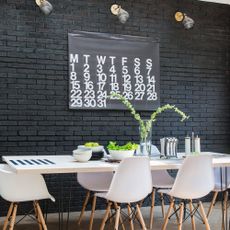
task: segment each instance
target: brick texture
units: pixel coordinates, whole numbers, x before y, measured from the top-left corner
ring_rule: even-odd
[[[153,126],[153,143],[159,146],[159,139],[164,136],[175,136],[179,138],[181,151],[184,147],[184,135],[193,131],[201,137],[201,150],[206,150],[230,153],[229,139],[230,135],[230,75],[230,7],[226,5],[199,2],[195,0],[180,0],[176,1],[168,0],[139,0],[123,1],[119,3],[131,14],[129,19],[124,26],[109,11],[112,2],[103,0],[50,1],[54,7],[53,13],[49,16],[43,15],[32,0],[1,0],[0,19],[0,155],[58,154],[69,154],[79,144],[89,141],[98,141],[105,146],[109,140],[117,140],[121,143],[129,140],[138,141],[138,125],[127,111],[74,111],[68,109],[68,70],[67,33],[75,30],[79,30],[153,37],[160,40],[160,96],[162,105],[168,103],[176,105],[192,117],[187,121],[181,124],[176,114],[169,112],[161,115],[158,120]],[[84,196],[84,192],[77,183],[74,176],[70,175],[63,179],[55,175],[46,177],[49,188],[54,194],[58,193],[59,182],[64,183],[64,192],[68,195],[69,187],[73,190],[71,206],[71,210],[79,210]],[[181,24],[175,22],[173,16],[177,9],[185,12],[195,20],[195,27],[190,30],[185,30]],[[6,202],[0,201],[1,216],[5,214]],[[143,116],[147,118],[150,113],[142,112]],[[68,206],[68,198],[63,205]]]

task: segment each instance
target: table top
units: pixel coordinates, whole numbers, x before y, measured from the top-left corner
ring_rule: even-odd
[[[50,174],[67,173],[90,172],[102,172],[115,171],[120,163],[114,163],[108,162],[101,160],[95,161],[81,162],[77,162],[72,156],[68,155],[39,155],[41,156],[34,155],[29,156],[3,156],[2,159],[12,168],[15,173],[31,173]],[[183,162],[184,158],[184,153],[180,153],[178,158],[168,159],[160,159],[158,155],[158,157],[152,157],[150,161],[151,170],[174,169],[179,169]],[[202,154],[208,154],[213,156],[213,167],[230,167],[230,155],[226,154],[211,152],[202,152]]]

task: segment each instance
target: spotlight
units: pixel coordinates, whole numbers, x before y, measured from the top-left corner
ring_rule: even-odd
[[[53,8],[52,4],[46,0],[35,0],[36,3],[39,7],[42,12],[46,15],[48,15],[52,12]]]
[[[184,13],[180,12],[176,12],[175,14],[175,18],[177,22],[182,22],[186,30],[187,29],[191,29],[194,25],[194,23],[195,23],[193,19],[189,17]]]
[[[129,13],[123,9],[122,9],[120,5],[114,4],[111,7],[111,12],[112,14],[117,16],[120,22],[124,24],[128,20],[129,16]]]

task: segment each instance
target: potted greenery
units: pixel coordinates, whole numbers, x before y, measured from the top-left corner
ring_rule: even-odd
[[[150,119],[146,120],[142,119],[139,113],[137,113],[135,109],[131,103],[125,97],[120,94],[113,92],[108,96],[111,99],[117,99],[121,101],[128,109],[136,120],[138,121],[140,129],[140,151],[142,155],[150,155],[151,153],[151,142],[152,134],[151,136],[152,127],[152,123],[156,121],[158,115],[165,111],[170,110],[172,110],[179,114],[182,122],[190,117],[188,116],[174,105],[167,104],[163,106],[158,108],[151,114]]]

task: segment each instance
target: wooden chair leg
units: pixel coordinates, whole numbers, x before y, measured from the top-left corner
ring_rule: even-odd
[[[139,217],[140,222],[143,230],[147,230],[143,217],[139,206],[138,203],[136,206],[137,214]]]
[[[4,222],[3,229],[4,230],[6,230],[9,222],[9,219],[12,214],[13,209],[14,205],[13,201],[10,205],[10,207],[9,207],[7,215]]]
[[[79,226],[81,222],[86,208],[90,197],[90,191],[87,191],[86,197],[83,204],[80,216],[78,220],[78,224]]]
[[[161,205],[162,213],[162,217],[165,218],[165,209],[164,198],[163,193],[160,193]]]
[[[225,226],[226,221],[226,217],[228,206],[228,191],[227,189],[224,193],[224,214],[223,212],[224,216],[224,229],[227,229],[228,226]]]
[[[210,204],[207,214],[207,219],[209,217],[212,211],[215,204],[218,193],[217,191],[215,192],[214,193],[213,198]]]
[[[184,213],[184,204],[183,201],[180,205],[180,210],[179,219],[178,230],[182,230],[182,226]]]
[[[133,220],[131,214],[132,214],[132,210],[130,204],[128,204],[127,207],[129,218],[130,230],[134,230]]]
[[[44,230],[42,228],[42,224],[40,219],[40,215],[39,217],[37,207],[35,200],[33,203],[35,214],[35,216],[37,220],[39,226],[39,230]]]
[[[193,207],[192,200],[190,200],[189,205],[191,220],[192,226],[192,230],[196,230],[195,220],[193,212],[194,208]]]
[[[122,218],[122,217],[120,213],[119,218],[120,222],[123,230],[125,230],[125,228]],[[118,206],[118,205],[115,201],[114,205],[117,210]]]
[[[119,226],[120,214],[120,206],[117,206],[116,211],[115,225],[114,230],[118,230]]]
[[[36,208],[38,213],[38,217],[42,225],[43,230],[47,230],[47,228],[44,218],[42,211],[38,202],[39,201],[35,201]]]
[[[154,210],[155,202],[155,196],[156,190],[154,187],[151,195],[151,201],[150,216],[150,222],[149,226],[150,230],[152,229],[153,225]]]
[[[96,204],[96,200],[97,198],[94,194],[92,204],[91,216],[90,217],[89,230],[92,230],[93,228],[93,221],[95,212]]]
[[[177,221],[177,224],[179,224],[179,217],[177,208],[175,203],[174,201],[173,209],[175,213]],[[174,198],[170,196],[170,200],[174,199]]]
[[[109,202],[108,203],[107,208],[103,219],[100,227],[100,230],[104,230],[105,224],[107,220],[111,209],[111,204],[113,203]]]
[[[203,205],[201,201],[199,201],[199,205],[201,213],[201,215],[205,224],[206,230],[210,230],[210,228],[207,217],[206,217]]]
[[[170,206],[169,207],[166,215],[164,221],[162,228],[162,230],[165,230],[167,226],[170,214],[171,214],[171,211],[174,205],[174,200],[172,199],[170,203]]]
[[[139,203],[139,207],[141,208],[145,200],[146,199],[142,199]]]
[[[10,222],[9,230],[13,230],[15,224],[17,209],[18,205],[15,203],[14,202],[13,209],[13,210]]]

